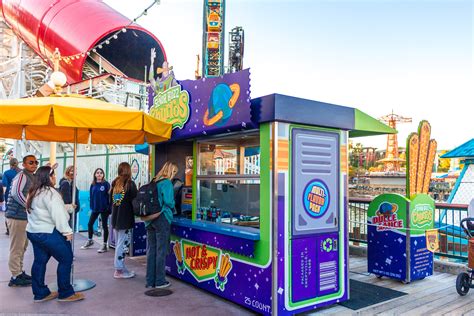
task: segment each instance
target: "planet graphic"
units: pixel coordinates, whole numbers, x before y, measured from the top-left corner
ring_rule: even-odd
[[[240,91],[240,86],[237,84],[228,85],[223,83],[216,85],[211,94],[211,97],[208,104],[208,107],[204,115],[203,120],[204,124],[208,126],[216,125],[217,126],[224,126],[229,119],[232,115],[232,109],[235,105],[239,95]]]
[[[378,212],[383,215],[388,215],[392,214],[396,212],[398,208],[397,204],[393,204],[388,202],[384,202],[380,204]]]

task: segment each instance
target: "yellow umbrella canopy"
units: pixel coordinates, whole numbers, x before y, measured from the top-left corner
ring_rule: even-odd
[[[77,129],[77,143],[112,144],[140,144],[145,142],[152,143],[160,142],[170,138],[172,129],[170,124],[160,121],[138,110],[117,105],[79,95],[59,95],[56,96],[7,100],[0,100],[0,137],[5,138],[19,139],[24,138],[30,140],[64,142],[75,142],[75,133]]]

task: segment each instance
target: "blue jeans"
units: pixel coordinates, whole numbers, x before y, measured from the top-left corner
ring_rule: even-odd
[[[116,243],[114,261],[114,265],[115,269],[120,271],[127,272],[128,270],[126,267],[125,262],[125,258],[127,250],[130,251],[130,236],[128,228],[127,230],[115,230],[116,234]]]
[[[57,281],[59,298],[67,298],[75,293],[71,281],[71,270],[73,259],[71,244],[68,240],[55,229],[52,233],[33,233],[27,232],[27,236],[33,246],[34,256],[34,260],[31,271],[32,279],[32,289],[35,300],[43,299],[51,293],[45,282],[46,267],[49,260],[52,257],[58,261],[57,272]]]
[[[168,254],[170,241],[170,224],[163,213],[158,218],[151,222],[147,227],[147,257],[146,280],[146,285],[151,287],[163,285],[165,282],[165,265],[166,255]]]

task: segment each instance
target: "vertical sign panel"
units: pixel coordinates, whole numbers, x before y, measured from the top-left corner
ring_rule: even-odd
[[[337,232],[339,226],[338,222],[339,180],[339,134],[335,132],[328,132],[299,129],[292,129],[292,183],[293,235],[297,236],[318,233]]]

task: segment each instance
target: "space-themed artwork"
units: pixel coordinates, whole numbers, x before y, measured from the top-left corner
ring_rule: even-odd
[[[381,276],[385,276],[400,280],[407,280],[407,237],[406,230],[407,226],[406,217],[409,200],[400,195],[390,194],[385,194],[376,197],[370,205],[367,213],[368,221],[368,272]]]
[[[384,194],[375,198],[371,203],[367,212],[368,220],[368,272],[408,282],[427,277],[433,274],[433,254],[427,248],[425,231],[433,228],[433,219],[434,201],[428,196],[424,194],[416,195],[410,200],[400,195],[394,194]]]
[[[239,72],[226,74],[220,77],[212,78],[204,78],[197,80],[184,80],[164,91],[149,89],[150,114],[156,118],[174,125],[171,139],[173,140],[247,129],[252,127],[250,104],[250,73],[249,68]]]

